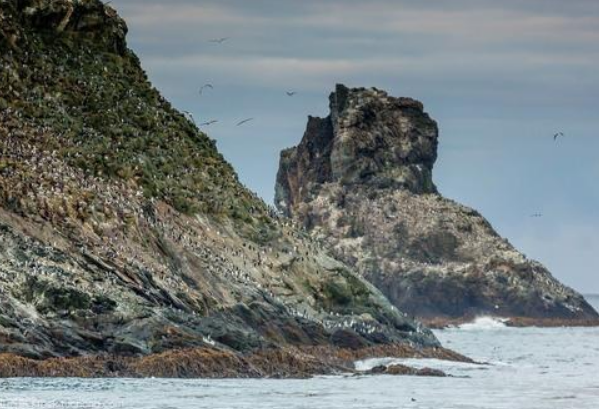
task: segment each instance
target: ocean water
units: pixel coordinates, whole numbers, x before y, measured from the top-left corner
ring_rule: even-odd
[[[419,367],[428,366],[441,369],[454,376],[447,378],[433,378],[378,376],[331,376],[302,380],[194,380],[126,379],[104,380],[60,379],[0,379],[0,409],[46,409],[123,408],[130,409],[265,408],[288,409],[310,408],[377,409],[423,408],[440,409],[462,408],[517,409],[599,409],[599,328],[514,329],[505,327],[501,321],[482,318],[460,328],[437,331],[437,335],[446,346],[469,356],[485,364],[464,364],[430,360],[404,360],[382,359],[361,361],[356,365],[363,370],[381,363],[400,362]],[[593,297],[590,301],[599,308],[599,297]]]

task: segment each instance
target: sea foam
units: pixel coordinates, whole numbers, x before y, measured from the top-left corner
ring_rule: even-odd
[[[498,329],[505,328],[507,319],[503,318],[487,316],[483,316],[481,317],[477,317],[474,321],[460,325],[457,328],[464,330],[478,331],[483,330],[493,330]]]

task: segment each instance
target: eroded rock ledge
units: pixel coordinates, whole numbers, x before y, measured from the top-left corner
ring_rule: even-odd
[[[400,309],[429,322],[447,322],[472,319],[479,315],[510,317],[521,323],[569,323],[573,325],[598,321],[598,315],[582,296],[558,282],[542,264],[528,259],[497,233],[478,212],[447,199],[439,194],[432,180],[432,169],[437,156],[438,127],[419,102],[408,98],[395,98],[378,89],[352,88],[338,85],[330,97],[330,115],[325,118],[309,118],[306,131],[299,146],[282,151],[276,187],[276,204],[280,210],[301,224],[338,258],[358,269],[363,276],[377,287]]]
[[[472,363],[470,359],[451,351],[440,347],[416,348],[403,344],[354,349],[327,347],[275,348],[239,354],[229,350],[206,348],[175,350],[142,357],[130,357],[101,355],[73,358],[57,358],[40,361],[7,354],[0,354],[0,378],[7,377],[154,377],[177,378],[303,378],[318,375],[348,373],[355,373],[353,362],[357,360],[380,357],[409,358],[430,358]],[[387,371],[372,371],[368,374],[378,374],[383,373],[401,375],[440,376],[439,371],[423,371],[403,366]]]

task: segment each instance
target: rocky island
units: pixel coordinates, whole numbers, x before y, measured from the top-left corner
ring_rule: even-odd
[[[442,348],[431,332],[389,303],[385,296],[351,267],[332,257],[315,239],[293,225],[241,185],[232,167],[222,158],[211,139],[171,105],[151,86],[135,54],[126,45],[127,26],[112,7],[97,0],[4,0],[0,4],[0,376],[301,376],[351,369],[351,359],[375,356],[405,356],[465,359]],[[557,286],[552,293],[558,306],[572,306],[574,315],[590,314],[576,295]],[[426,166],[414,165],[415,172],[405,177],[422,189],[430,179]],[[363,270],[363,259],[356,263],[332,246],[334,252]],[[299,204],[300,197],[289,191],[290,209]],[[446,246],[443,234],[430,245]],[[367,125],[377,117],[359,119]],[[392,287],[399,295],[400,281]]]
[[[325,118],[311,117],[299,146],[282,151],[276,186],[275,203],[283,213],[302,225],[337,258],[358,270],[362,276],[382,291],[396,307],[432,325],[440,325],[468,321],[479,315],[504,317],[513,325],[597,325],[599,316],[581,295],[558,282],[543,265],[526,257],[496,233],[488,221],[475,211],[443,197],[437,190],[432,177],[433,167],[437,158],[438,124],[425,112],[421,103],[409,98],[395,98],[378,89],[352,88],[338,85],[330,97],[330,115]]]

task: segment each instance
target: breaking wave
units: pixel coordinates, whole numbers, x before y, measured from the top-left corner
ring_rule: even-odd
[[[499,329],[507,327],[505,323],[507,319],[497,317],[484,316],[480,317],[477,317],[474,321],[460,325],[456,328],[463,330],[477,331],[484,330],[492,330]]]

